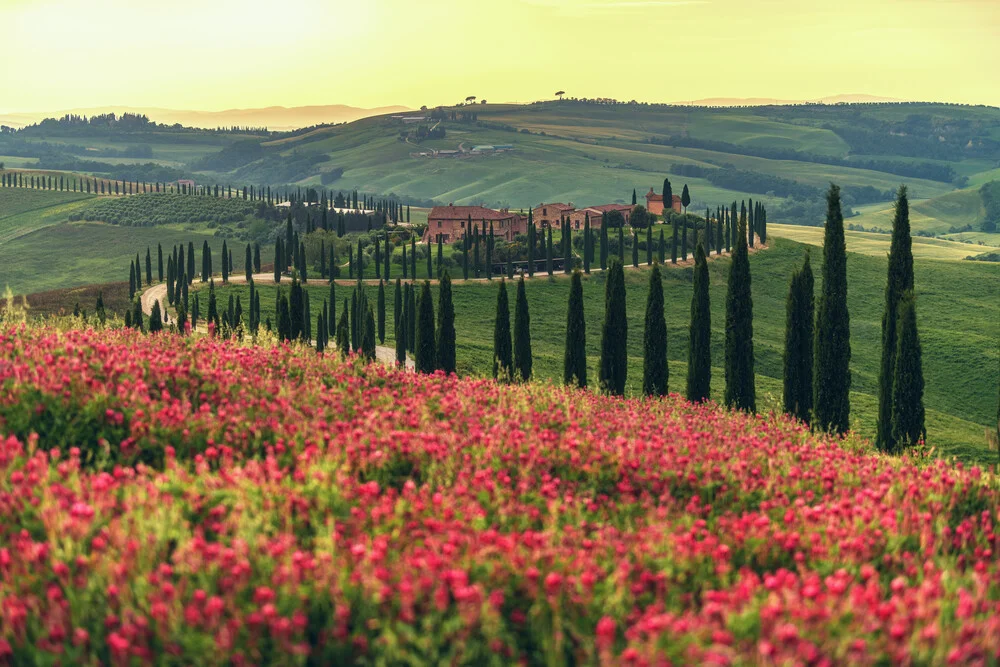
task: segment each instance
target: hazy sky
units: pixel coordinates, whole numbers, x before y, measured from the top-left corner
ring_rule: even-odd
[[[561,88],[571,96],[670,101],[715,97],[767,97],[805,99],[841,93],[867,93],[908,99],[1000,104],[1000,0],[169,0],[0,0],[0,112],[53,110],[76,107],[123,105],[215,110],[276,105],[347,104],[358,106],[444,104],[472,95],[494,102],[542,100]]]

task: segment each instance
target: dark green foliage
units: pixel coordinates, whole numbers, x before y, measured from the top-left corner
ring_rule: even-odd
[[[399,366],[405,366],[406,360],[406,330],[407,326],[404,320],[400,318],[394,319],[395,327],[395,357],[396,361]]]
[[[753,331],[753,318],[750,271],[745,223],[741,220],[740,233],[733,255],[727,286],[725,347],[725,405],[749,412],[756,412]]]
[[[667,394],[668,378],[667,351],[667,332],[664,313],[664,304],[662,280],[660,266],[656,263],[650,273],[649,286],[645,314],[643,382],[643,393],[647,396],[663,396]]]
[[[549,276],[553,276],[553,243],[551,225],[547,227],[546,246],[546,271]]]
[[[687,229],[687,219],[686,215],[681,218],[681,227],[680,231],[681,235],[681,261],[686,261],[688,252],[687,247],[688,230]]]
[[[262,270],[260,247],[259,242],[254,242],[253,247],[253,269],[254,273],[260,273]],[[193,272],[193,261],[191,253],[191,248],[189,245],[189,277]]]
[[[651,224],[646,227],[646,262],[647,266],[652,265],[653,261],[653,247],[652,224]]]
[[[136,276],[135,265],[133,261],[130,261],[129,289],[129,297],[130,299],[134,297],[137,291],[136,286]]]
[[[163,329],[161,310],[159,301],[157,299],[154,303],[150,317],[148,327],[149,333],[155,333]]]
[[[605,314],[602,332],[599,377],[601,390],[608,394],[620,396],[624,394],[627,375],[627,322],[625,306],[626,301],[623,266],[621,261],[612,261],[605,287]]]
[[[215,326],[217,332],[220,325],[220,321],[216,296],[215,291],[214,279],[209,279],[209,291],[207,317],[207,321]]]
[[[564,357],[564,384],[575,384],[580,388],[587,387],[586,323],[585,325],[583,290],[580,271],[574,271],[572,278],[568,304],[567,328]]]
[[[572,238],[571,223],[567,219],[563,226],[562,239],[562,246],[564,257],[564,273],[568,274],[573,270],[572,253]]]
[[[375,318],[373,314],[371,306],[366,304],[364,311],[361,350],[363,357],[370,362],[375,360],[376,356],[376,329]]]
[[[793,273],[786,305],[786,325],[784,355],[783,392],[783,403],[785,412],[808,424],[811,419],[813,392],[813,361],[814,279],[808,254],[806,254],[803,267]]]
[[[912,243],[910,231],[908,199],[905,185],[900,187],[896,198],[893,231],[888,260],[888,274],[885,292],[885,305],[882,320],[882,353],[878,387],[879,408],[875,444],[880,450],[888,452],[896,451],[897,447],[894,437],[892,396],[895,373],[895,358],[897,346],[896,324],[899,319],[898,306],[904,294],[913,290],[914,282]]]
[[[223,283],[228,283],[229,269],[228,252],[226,240],[223,240],[222,255],[222,275]]]
[[[378,294],[377,299],[377,334],[379,343],[384,343],[385,339],[386,309],[384,283],[382,280],[379,280]]]
[[[584,235],[583,260],[584,273],[589,275],[593,249],[593,245],[592,232],[590,223],[589,214],[585,216]]]
[[[606,215],[602,214],[602,222],[600,234],[600,267],[602,271],[607,270],[608,254],[608,237],[606,219]]]
[[[164,267],[162,245],[158,243],[158,282],[163,282],[164,278]],[[207,239],[205,242],[207,246]]]
[[[432,373],[437,369],[436,358],[436,350],[435,331],[434,310],[429,281],[424,281],[419,299],[417,303],[417,319],[415,353],[415,363],[417,371],[423,373]]]
[[[96,301],[95,308],[95,313],[100,323],[103,324],[106,322],[106,312],[103,297],[103,291],[99,291]]]
[[[202,256],[202,265],[201,282],[207,282],[210,278],[212,274],[212,269],[211,250],[207,240],[203,241]]]
[[[691,402],[703,402],[709,398],[711,378],[711,316],[708,267],[703,248],[700,246],[695,249],[695,263],[693,277],[693,289],[690,313],[688,359],[686,386],[686,397]]]
[[[304,313],[304,300],[302,287],[297,278],[297,273],[293,270],[289,301],[289,307],[290,323],[289,338],[292,340],[297,340],[304,337],[305,330]]]
[[[828,206],[823,249],[824,260],[822,268],[823,278],[817,310],[814,357],[815,368],[814,381],[814,426],[821,431],[843,434],[849,429],[851,375],[849,366],[851,354],[849,316],[847,305],[847,280],[846,249],[839,187],[832,184],[826,198]]]
[[[691,201],[689,190],[686,183],[683,187],[681,198],[681,203],[685,210],[685,215],[689,205]],[[666,202],[664,205],[667,206]]]
[[[657,261],[662,265],[665,260],[665,243],[664,232],[662,228],[659,233],[659,237],[657,255]]]
[[[896,449],[901,450],[917,444],[926,437],[925,412],[923,401],[924,383],[922,368],[922,350],[917,329],[915,304],[912,292],[908,291],[902,294],[898,304],[897,341],[892,399],[892,436]]]
[[[675,219],[672,224],[672,236],[671,259],[671,263],[675,264],[677,263],[678,253],[679,227],[678,223]]]
[[[245,253],[245,278],[248,283],[252,279],[253,271],[253,258],[251,245],[247,243]]]
[[[447,373],[454,373],[456,369],[456,346],[455,313],[452,298],[452,287],[449,273],[445,271],[442,276],[439,288],[439,297],[438,320],[436,335],[436,367]]]
[[[618,259],[620,263],[624,266],[625,258],[625,245],[623,229],[624,225],[618,227],[618,238],[619,254]]]
[[[639,264],[639,251],[638,247],[639,245],[638,240],[637,233],[633,228],[632,237],[632,264],[633,268],[638,268]]]
[[[418,317],[417,306],[416,287],[414,283],[408,283],[408,290],[406,320],[408,325],[407,338],[407,345],[411,353],[416,353],[416,334]]]
[[[518,282],[515,305],[515,316],[513,332],[514,338],[514,378],[522,381],[527,381],[531,379],[533,362],[531,346],[530,319],[523,275]]]
[[[350,333],[351,325],[349,319],[349,309],[348,300],[345,298],[341,315],[338,322],[336,333],[336,344],[342,355],[346,357],[351,352],[350,337]]]
[[[147,251],[145,259],[145,268],[146,282],[147,286],[152,284],[152,273],[151,252],[149,247],[147,247]]]
[[[510,317],[509,304],[505,279],[502,279],[498,287],[494,331],[494,348],[492,374],[494,378],[509,381],[513,376],[513,355],[510,326]]]

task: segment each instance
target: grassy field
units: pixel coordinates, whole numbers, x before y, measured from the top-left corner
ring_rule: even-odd
[[[912,237],[912,249],[915,258],[951,261],[962,261],[968,256],[988,251],[990,249],[978,245],[934,238]],[[868,255],[883,257],[890,251],[891,234],[850,231],[845,231],[845,237],[849,251]],[[768,224],[769,234],[813,245],[821,246],[823,242],[824,229],[820,227],[809,227],[794,225]],[[997,233],[984,236],[1000,238]],[[891,218],[889,222],[891,229]]]
[[[995,416],[1000,344],[1000,267],[983,263],[938,261],[916,258],[916,285],[927,388],[926,399],[930,444],[969,460],[990,461],[983,436],[984,429]],[[763,411],[780,408],[785,299],[790,272],[801,263],[805,245],[777,238],[767,251],[752,255],[755,351],[759,405]],[[852,336],[853,420],[855,428],[865,435],[873,434],[886,258],[852,253],[848,261]],[[555,381],[561,380],[568,282],[565,276],[530,279],[527,289],[531,315],[535,376]],[[492,336],[496,283],[455,281],[454,296],[458,342],[458,364],[460,373],[488,374],[492,363]],[[671,391],[683,392],[691,289],[691,268],[667,267],[664,278]],[[629,326],[629,392],[638,392],[641,382],[642,326],[648,269],[626,271]],[[713,331],[713,397],[720,400],[723,388],[724,298],[729,259],[710,262]],[[591,377],[595,382],[603,307],[603,277],[598,271],[584,280],[585,304]],[[314,317],[329,294],[329,286],[313,281],[308,285]],[[262,286],[262,316],[273,318],[274,285]],[[231,286],[219,290],[221,304],[233,293],[248,299],[247,287]],[[393,291],[387,290],[387,331],[391,340]],[[339,302],[351,294],[347,282],[336,287]],[[821,252],[813,251],[813,265],[820,280]],[[374,304],[377,287],[369,286],[369,297]]]
[[[66,192],[55,192],[15,188],[0,188],[0,249],[9,242],[21,236],[67,220],[69,216],[87,206],[94,197],[85,194]]]
[[[978,186],[950,192],[928,199],[918,200],[911,191],[910,210],[911,229],[915,233],[922,231],[938,234],[945,234],[953,227],[961,228],[969,225],[978,230],[983,212],[982,200]],[[856,210],[861,214],[844,221],[849,224],[860,225],[867,229],[875,227],[891,231],[894,212],[892,203],[863,206]],[[1000,233],[996,237],[1000,241]]]
[[[199,250],[206,239],[215,253],[220,252],[223,240],[202,229],[189,230],[180,225],[165,225],[156,227],[126,228],[95,222],[64,223],[27,234],[0,246],[0,289],[8,284],[17,295],[92,284],[127,280],[129,262],[139,252],[144,262],[146,248],[151,247],[155,257],[157,243],[162,243],[166,252],[173,244],[193,242]],[[244,245],[237,242],[232,248],[235,264],[242,267]],[[262,247],[262,257],[269,262],[274,248]]]

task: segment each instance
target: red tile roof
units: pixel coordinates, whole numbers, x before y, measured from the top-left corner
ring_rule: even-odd
[[[572,204],[554,203],[543,203],[535,208],[550,207],[559,210],[565,211],[566,210],[574,210],[575,208]]]
[[[647,202],[662,202],[663,198],[662,194],[655,194],[651,189],[649,193],[646,194],[646,198]],[[675,194],[672,197],[672,202],[680,201],[680,196]]]
[[[631,211],[632,207],[631,205],[619,204],[603,204],[601,205],[596,205],[588,207],[588,208],[596,210],[600,212],[609,212],[614,210],[623,211]]]

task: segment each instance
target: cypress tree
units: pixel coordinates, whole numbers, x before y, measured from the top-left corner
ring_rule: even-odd
[[[223,242],[222,253],[222,275],[223,283],[228,283],[229,269],[228,252],[226,240],[224,238]]]
[[[895,448],[899,450],[915,445],[926,438],[925,419],[925,411],[923,403],[924,381],[922,370],[922,350],[918,334],[914,298],[911,290],[902,294],[897,307],[898,319],[896,330],[897,345],[892,398],[892,436]]]
[[[394,294],[394,316],[393,320],[394,324],[394,331],[395,329],[395,323],[401,319],[403,310],[402,291],[401,281],[398,277],[396,280]]]
[[[633,268],[638,268],[639,264],[639,246],[637,233],[633,228],[632,245],[632,262]]]
[[[546,244],[546,271],[549,276],[553,276],[553,245],[551,224],[547,227]]]
[[[456,369],[456,347],[455,314],[452,299],[452,287],[449,273],[445,271],[442,276],[439,287],[439,298],[438,321],[436,335],[437,350],[436,355],[436,367],[447,373],[454,373]]]
[[[600,267],[603,272],[607,269],[608,253],[609,246],[608,241],[607,224],[606,215],[602,213],[602,219],[600,243]]]
[[[567,317],[567,329],[564,356],[564,383],[568,385],[575,384],[582,389],[587,385],[586,327],[585,323],[582,281],[580,271],[574,271],[571,281]]]
[[[192,304],[191,317],[191,326],[192,330],[195,330],[197,325],[198,319],[200,315],[200,298],[196,293],[194,300]]]
[[[283,262],[282,259],[283,253],[282,242],[280,238],[277,238],[275,246],[275,252],[273,266],[273,279],[276,284],[280,283],[281,275],[281,266]]]
[[[408,328],[407,333],[407,343],[409,351],[415,354],[416,350],[416,333],[418,316],[417,309],[416,288],[414,283],[409,283],[408,288],[406,318]]]
[[[584,233],[583,262],[584,273],[589,275],[593,249],[593,242],[589,216],[587,213],[585,218]]]
[[[695,251],[695,262],[693,280],[693,288],[690,315],[686,398],[693,402],[707,401],[710,395],[711,371],[711,315],[709,285],[710,280],[704,248],[699,245]]]
[[[676,264],[678,256],[678,231],[679,223],[675,218],[672,222],[672,238],[671,259],[671,263]]]
[[[162,245],[158,243],[158,282],[163,282],[164,278],[164,269],[163,256]]]
[[[725,355],[725,404],[751,413],[756,411],[751,280],[746,235],[745,222],[741,221],[740,232],[730,268],[727,289]]]
[[[688,237],[687,218],[685,212],[681,222],[681,261],[687,262],[687,241]]]
[[[349,308],[347,299],[345,298],[341,315],[337,325],[336,336],[336,344],[342,355],[346,357],[351,352],[350,337],[350,324],[348,310]]]
[[[537,232],[534,224],[532,220],[532,213],[529,208],[528,233],[528,273],[529,277],[533,277],[535,268],[536,248],[536,240]]]
[[[660,266],[655,264],[650,274],[645,316],[644,341],[643,392],[647,396],[663,396],[667,394],[668,375],[667,354],[667,332],[664,314],[664,302]]]
[[[377,301],[377,333],[379,342],[384,344],[385,338],[386,312],[384,282],[380,278],[379,283]]]
[[[627,376],[627,321],[625,307],[626,300],[623,267],[621,261],[612,261],[605,289],[605,315],[602,331],[601,350],[599,376],[601,389],[608,394],[622,396],[624,392]]]
[[[508,297],[505,282],[502,278],[498,288],[494,332],[493,378],[508,381],[513,378],[513,355],[510,326],[510,317]]]
[[[212,275],[211,262],[211,249],[206,239],[203,243],[202,254],[202,267],[201,282],[208,282]]]
[[[376,325],[372,309],[369,304],[364,310],[365,312],[364,316],[361,349],[362,355],[370,362],[374,361],[376,357]]]
[[[518,282],[515,304],[515,317],[513,330],[514,342],[514,378],[525,382],[531,379],[533,362],[531,346],[530,323],[530,318],[523,275]]]
[[[376,236],[374,242],[374,261],[376,274],[376,278],[381,278],[382,265],[381,246],[380,241],[378,236]]]
[[[885,303],[882,321],[882,354],[878,389],[879,409],[875,444],[882,451],[891,452],[895,451],[892,396],[895,375],[896,333],[896,325],[899,320],[898,305],[904,294],[914,289],[912,245],[908,210],[908,199],[905,185],[900,187],[897,194],[892,237],[888,259],[888,274],[885,292]]]
[[[184,303],[180,302],[177,307],[176,318],[176,323],[177,332],[184,336],[187,332],[187,310]]]
[[[687,212],[687,208],[691,200],[689,190],[687,184],[685,184],[682,189],[681,202],[684,209],[684,213],[686,217]]]
[[[135,266],[134,261],[130,260],[129,292],[129,299],[133,299],[136,293],[136,277]]]
[[[438,235],[437,244],[437,277],[441,279],[444,264],[443,259],[443,241],[441,235]],[[508,252],[508,266],[510,266],[510,255]]]
[[[309,292],[300,286],[302,293],[303,310],[302,321],[303,331],[302,329],[301,339],[307,342],[312,341],[312,320],[310,310],[310,303]]]
[[[849,427],[851,373],[849,366],[851,354],[847,290],[846,249],[839,186],[831,185],[827,195],[828,206],[823,250],[824,260],[822,269],[823,277],[817,310],[814,357],[814,425],[820,431],[844,434]]]
[[[657,261],[662,265],[665,260],[665,244],[664,231],[665,230],[661,229],[659,235],[658,247],[657,254]]]
[[[411,236],[411,274],[414,279],[416,279],[416,252],[415,237]]]
[[[394,320],[395,330],[395,356],[397,364],[401,367],[405,367],[406,361],[406,323],[402,318]]]
[[[405,242],[401,244],[401,260],[403,276],[406,280],[409,276],[407,256],[407,251]]]
[[[812,406],[813,338],[813,327],[814,307],[813,286],[814,280],[810,264],[810,258],[807,252],[802,269],[793,272],[786,307],[786,327],[784,357],[783,389],[784,411],[806,423],[810,423]]]
[[[622,225],[618,227],[619,262],[624,266],[625,258],[624,226]]]
[[[245,256],[245,278],[248,283],[252,280],[253,270],[253,262],[251,245],[249,243],[246,245]]]
[[[417,305],[418,312],[417,317],[415,352],[415,364],[417,372],[426,373],[432,373],[437,369],[436,360],[434,311],[429,281],[424,281],[421,291],[421,295]]]
[[[361,338],[361,334],[360,330],[361,324],[358,294],[359,291],[356,287],[352,294],[350,304],[350,322],[351,326],[350,333],[350,337],[351,349],[356,352],[360,349]]]
[[[147,251],[145,259],[145,265],[146,285],[148,286],[152,284],[152,271],[151,256],[151,252],[149,247],[147,247]]]
[[[95,307],[95,313],[100,323],[103,324],[106,322],[106,312],[104,303],[103,298],[103,292],[99,291],[96,302]]]
[[[134,300],[133,309],[131,320],[132,328],[133,328],[144,333],[143,314],[141,300]]]
[[[297,274],[293,269],[289,301],[289,311],[290,321],[289,338],[292,340],[297,340],[304,337],[304,302],[301,285],[298,280]]]
[[[316,344],[316,350],[319,355],[324,351],[324,342],[323,338],[326,325],[322,312],[318,317],[318,322]]]
[[[149,320],[148,329],[151,334],[162,330],[162,318],[160,304],[159,300],[153,302],[154,303]]]
[[[255,241],[253,250],[254,252],[253,257],[253,261],[254,273],[260,273],[262,268],[261,264],[260,245],[257,241],[256,243]],[[189,266],[193,268],[193,261],[190,257],[190,250],[189,252]],[[331,250],[332,253],[332,247]]]
[[[433,255],[431,242],[429,240],[426,247],[427,253],[426,252],[427,273],[427,278],[431,280],[434,276],[433,274],[432,255]]]
[[[572,255],[572,234],[570,221],[567,219],[563,226],[562,243],[564,254],[564,274],[570,274],[573,268]]]

